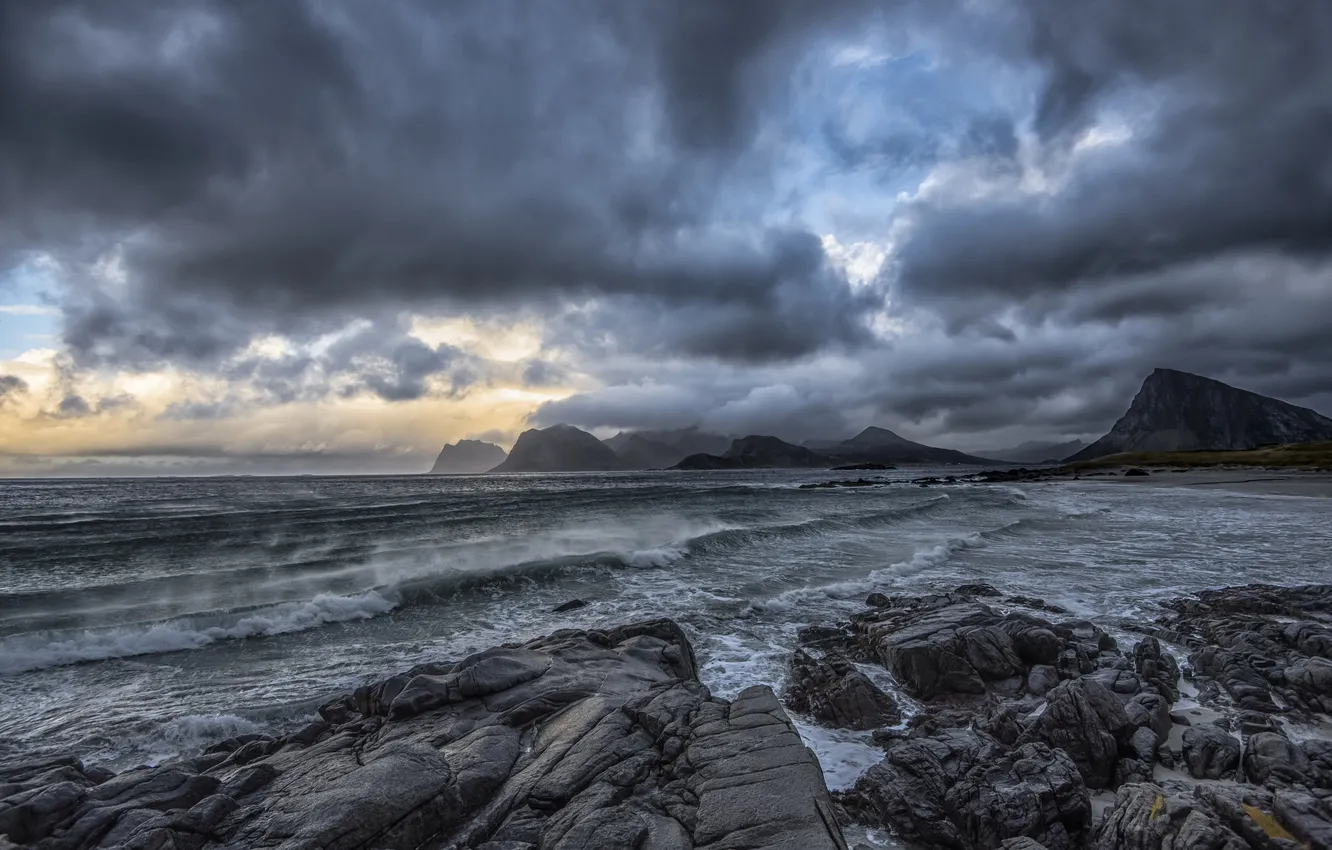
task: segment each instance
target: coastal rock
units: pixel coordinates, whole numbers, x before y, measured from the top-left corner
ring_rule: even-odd
[[[1332,586],[1277,587],[1265,584],[1209,591],[1168,603],[1173,612],[1161,625],[1192,647],[1189,659],[1197,674],[1215,680],[1242,710],[1276,715],[1287,710],[1305,713],[1326,713],[1332,710],[1332,620]]]
[[[797,650],[791,661],[790,682],[785,694],[786,703],[791,710],[813,716],[816,720],[834,727],[858,730],[865,730],[897,724],[902,718],[895,701],[849,661],[836,652],[830,652],[822,659],[816,659],[804,651]]]
[[[1274,814],[1276,818],[1297,842],[1312,848],[1332,848],[1332,807],[1326,799],[1321,799],[1309,793],[1292,791],[1282,791],[1274,795]]]
[[[1250,736],[1245,742],[1243,761],[1244,773],[1249,781],[1275,789],[1300,785],[1320,785],[1319,777],[1315,774],[1314,767],[1301,747],[1281,734],[1273,732],[1263,732]]]
[[[907,841],[925,846],[977,850],[999,846],[1005,840],[1026,836],[1052,850],[1071,850],[1081,846],[1091,823],[1090,797],[1077,769],[1065,753],[1039,744],[1029,744],[1010,752],[987,735],[970,730],[949,730],[932,737],[914,737],[891,744],[883,762],[864,773],[853,790],[842,797],[843,804],[860,820],[888,827]]]
[[[1114,802],[1097,830],[1092,846],[1094,850],[1183,850],[1187,848],[1207,848],[1211,850],[1249,850],[1249,845],[1222,823],[1214,814],[1198,806],[1196,800],[1180,795],[1168,794],[1159,786],[1147,783],[1123,785],[1118,791]]]
[[[1214,725],[1207,724],[1191,727],[1185,730],[1182,737],[1182,752],[1189,774],[1196,779],[1224,779],[1233,777],[1240,764],[1241,749],[1240,742],[1230,733]]]
[[[1121,745],[1127,745],[1133,733],[1133,728],[1119,699],[1094,679],[1084,678],[1061,684],[1049,694],[1045,709],[1023,734],[1020,743],[1039,742],[1064,750],[1077,766],[1089,788],[1098,789],[1114,786]]]
[[[1147,728],[1152,730],[1160,741],[1166,740],[1175,721],[1170,711],[1170,704],[1164,697],[1157,693],[1144,692],[1136,695],[1124,704],[1125,713],[1132,725],[1138,728]]]
[[[1179,697],[1177,686],[1180,676],[1180,668],[1174,657],[1162,650],[1160,643],[1155,637],[1147,637],[1138,643],[1134,648],[1133,658],[1135,671],[1143,680],[1171,703],[1176,702]]]
[[[655,620],[604,631],[563,630],[519,646],[494,648],[454,663],[425,665],[327,703],[319,726],[284,739],[249,741],[229,751],[98,779],[75,762],[0,768],[0,833],[12,842],[52,850],[104,848],[391,850],[415,848],[652,848],[661,850],[752,847],[845,849],[819,766],[768,687],[748,688],[730,702],[714,698],[697,682],[693,651],[677,624]]]
[[[853,617],[852,625],[865,652],[888,669],[914,697],[925,700],[975,698],[994,690],[1011,696],[1022,691],[1034,665],[1053,666],[1071,645],[1071,632],[1061,637],[1049,622],[1018,613],[1004,615],[966,595],[956,593],[905,601],[901,604]],[[1085,649],[1075,657],[1087,658]]]

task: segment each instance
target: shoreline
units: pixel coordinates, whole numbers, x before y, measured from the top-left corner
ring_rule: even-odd
[[[1273,470],[1243,467],[1220,469],[1197,469],[1183,470],[1146,468],[1147,476],[1124,476],[1129,466],[1106,471],[1118,475],[1082,473],[1076,480],[1080,483],[1093,482],[1120,486],[1157,487],[1193,487],[1255,494],[1318,497],[1332,497],[1332,472],[1317,470]]]
[[[1171,835],[1207,833],[1215,846],[1275,850],[1277,837],[1321,849],[1332,839],[1332,631],[1332,585],[1227,587],[1173,599],[1156,621],[1101,623],[1079,620],[1040,599],[1007,596],[988,584],[969,584],[950,592],[897,596],[873,593],[849,620],[802,628],[782,696],[757,683],[725,701],[700,684],[692,646],[678,624],[660,619],[601,630],[565,629],[524,643],[494,647],[452,663],[427,663],[321,704],[318,719],[290,736],[243,735],[166,763],[114,773],[65,757],[38,764],[0,763],[0,833],[19,846],[137,848],[315,847],[344,850],[479,848],[486,850],[755,847],[849,850],[843,830],[886,832],[921,847],[1156,847]],[[885,755],[845,791],[828,792],[823,765],[801,739],[792,717],[821,728],[866,733]],[[1109,632],[1134,637],[1122,646]]]

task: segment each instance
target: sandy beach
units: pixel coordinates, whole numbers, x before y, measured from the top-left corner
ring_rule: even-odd
[[[1090,476],[1084,475],[1080,480],[1123,486],[1156,487],[1196,487],[1262,494],[1316,497],[1332,497],[1332,473],[1321,471],[1244,469],[1150,470],[1148,476],[1124,476],[1124,469],[1116,470],[1119,475]]]

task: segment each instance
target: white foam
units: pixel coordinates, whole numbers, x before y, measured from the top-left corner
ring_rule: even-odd
[[[798,718],[794,718],[795,725],[804,743],[815,753],[822,767],[826,784],[830,790],[842,790],[852,787],[862,774],[871,767],[881,762],[885,756],[883,750],[872,743],[870,733],[830,729],[806,723]]]
[[[84,632],[68,638],[52,640],[48,634],[17,635],[0,642],[0,676],[12,675],[33,670],[78,663],[196,649],[221,641],[283,634],[302,631],[331,623],[368,619],[389,612],[397,606],[396,600],[373,590],[361,594],[346,596],[321,594],[309,601],[285,603],[246,612],[230,623],[206,626],[190,616],[151,625]]]
[[[659,568],[668,566],[684,557],[686,552],[681,548],[667,546],[663,547],[643,549],[631,552],[622,559],[627,566],[639,568]]]
[[[981,535],[976,533],[967,536],[951,538],[935,545],[922,547],[916,550],[910,559],[893,564],[888,568],[890,572],[898,576],[914,575],[946,562],[957,553],[968,549],[981,547],[985,545]]]
[[[135,760],[154,765],[184,754],[192,754],[223,740],[245,734],[261,733],[264,728],[252,721],[232,714],[198,714],[176,717],[162,724],[159,728],[130,744],[125,755],[133,755]]]

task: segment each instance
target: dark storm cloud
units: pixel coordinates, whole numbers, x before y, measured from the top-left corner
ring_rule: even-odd
[[[567,374],[565,369],[557,364],[534,358],[525,363],[521,376],[524,386],[531,387],[538,387],[553,386],[565,380]]]
[[[911,235],[899,256],[897,291],[904,299],[970,317],[982,306],[1017,303],[1049,293],[1104,290],[1120,279],[1244,252],[1276,252],[1324,258],[1332,247],[1332,76],[1332,5],[1312,0],[1275,5],[1252,2],[1214,3],[1174,0],[1168,3],[1030,3],[1031,58],[1049,72],[1033,123],[1042,135],[1064,139],[1064,148],[1108,110],[1117,110],[1136,135],[1125,147],[1085,153],[1053,195],[1006,193],[985,201],[933,198],[910,209]]]
[[[289,350],[279,354],[248,352],[229,361],[220,373],[233,386],[249,390],[254,396],[183,402],[172,406],[163,414],[164,418],[217,418],[247,405],[320,401],[331,396],[349,397],[369,393],[385,401],[408,401],[432,394],[434,379],[442,379],[448,386],[435,395],[459,395],[478,379],[472,356],[448,344],[431,346],[408,334],[407,324],[400,319],[365,324],[336,338],[315,353]]]
[[[0,17],[0,264],[48,250],[62,263],[65,343],[80,365],[210,367],[236,388],[235,397],[183,400],[168,416],[206,419],[254,405],[367,393],[390,401],[462,393],[491,377],[487,363],[410,337],[401,317],[412,309],[459,316],[504,313],[539,322],[551,350],[518,367],[528,386],[553,385],[574,374],[607,387],[542,407],[534,421],[623,428],[691,425],[812,436],[876,422],[913,425],[952,438],[1013,424],[1037,435],[1095,436],[1124,409],[1143,377],[1158,366],[1188,369],[1332,413],[1332,5],[1323,0],[1087,0],[1000,0],[987,4],[749,0],[519,2],[80,2],[5,4]],[[893,243],[889,265],[874,286],[853,288],[801,222],[801,201],[826,188],[780,172],[787,143],[820,149],[809,172],[864,178],[828,204],[865,239]],[[796,116],[792,101],[820,45],[859,43],[874,22],[901,36],[903,48],[838,91],[803,91],[821,107]],[[904,331],[887,347],[866,330],[886,290]],[[333,342],[272,356],[246,347],[266,333]],[[901,182],[942,164],[940,177],[891,212]],[[117,245],[124,281],[93,265]],[[847,100],[894,116],[836,112]],[[1090,146],[1109,127],[1126,137]]]
[[[713,330],[690,338],[691,350],[710,356],[798,356],[832,342],[858,342],[865,301],[848,304],[846,282],[781,232],[712,229],[716,194],[747,147],[763,109],[778,104],[785,57],[863,3],[772,2],[626,4],[593,0],[554,5],[522,3],[224,3],[180,0],[164,4],[12,4],[0,30],[0,208],[14,248],[53,250],[70,267],[121,240],[129,287],[112,297],[88,281],[68,295],[66,340],[83,363],[209,362],[235,352],[257,332],[309,333],[353,315],[411,306],[477,308],[589,298],[651,299],[668,320],[719,307]],[[789,286],[803,289],[800,306],[829,338],[808,334],[760,353],[726,333]],[[385,398],[420,394],[411,381],[375,384]]]

